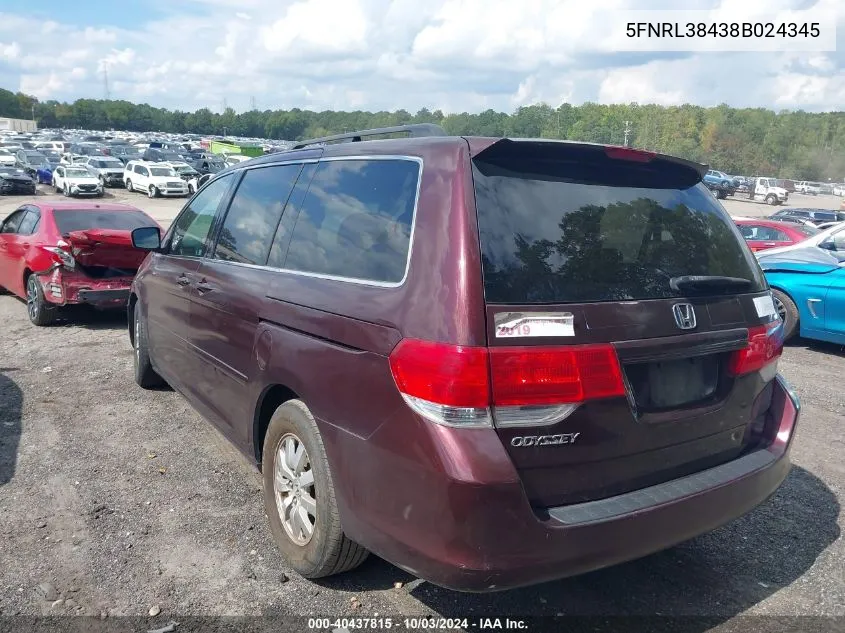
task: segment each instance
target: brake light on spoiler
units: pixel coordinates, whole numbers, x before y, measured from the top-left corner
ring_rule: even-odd
[[[397,387],[408,404],[421,415],[436,423],[464,427],[490,427],[494,419],[499,426],[550,424],[565,418],[586,401],[626,395],[620,364],[614,348],[610,344],[545,347],[508,347],[494,348],[457,346],[405,338],[390,354],[390,365]]]
[[[622,146],[610,146],[605,148],[605,153],[609,158],[619,160],[625,160],[634,162],[647,163],[651,161],[655,158],[656,154],[651,152]]]

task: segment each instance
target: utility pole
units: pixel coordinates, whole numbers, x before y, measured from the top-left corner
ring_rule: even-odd
[[[257,104],[256,100],[254,96],[252,96],[250,102],[251,109],[252,111],[256,111],[257,109]]]
[[[627,120],[623,123],[625,123],[624,137],[624,146],[627,147],[629,146],[630,123],[630,121]]]
[[[223,100],[223,112],[225,112],[228,106],[227,105],[227,100],[225,97]]]

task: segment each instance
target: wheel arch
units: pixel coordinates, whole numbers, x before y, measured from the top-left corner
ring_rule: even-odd
[[[252,433],[253,455],[257,464],[261,465],[264,439],[271,419],[277,408],[285,402],[301,398],[293,389],[283,384],[269,384],[263,389],[255,406]]]
[[[134,338],[134,328],[133,323],[135,307],[138,300],[137,294],[131,292],[127,302],[127,316],[129,337],[131,345],[134,347],[135,343]]]

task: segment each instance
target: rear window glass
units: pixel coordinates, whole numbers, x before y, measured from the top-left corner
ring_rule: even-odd
[[[654,165],[600,159],[591,167],[590,157],[580,156],[575,160],[544,160],[533,163],[522,156],[509,160],[498,153],[494,164],[483,160],[484,152],[474,162],[474,177],[486,300],[492,303],[567,303],[654,299],[684,296],[669,285],[673,277],[693,275],[745,278],[751,282],[743,292],[760,291],[764,286],[759,269],[727,214],[718,205],[709,190],[663,160]],[[710,292],[737,293],[736,288]],[[665,178],[661,178],[661,165],[665,165]]]
[[[794,228],[799,232],[807,236],[812,236],[817,234],[820,232],[818,228],[806,226],[798,226]]]
[[[152,219],[140,211],[136,210],[110,212],[98,210],[55,210],[53,214],[56,225],[60,233],[64,235],[70,232],[96,228],[122,230],[133,230],[140,227],[157,226]]]

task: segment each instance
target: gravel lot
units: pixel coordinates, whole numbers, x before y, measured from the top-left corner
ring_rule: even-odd
[[[154,607],[148,629],[188,615],[247,615],[270,614],[360,616],[438,615],[456,617],[554,615],[559,614],[712,616],[708,625],[732,626],[740,614],[845,616],[845,546],[840,536],[843,517],[839,499],[845,490],[845,403],[838,382],[845,373],[845,355],[837,346],[797,344],[787,348],[780,367],[802,397],[803,417],[793,453],[794,469],[779,493],[751,514],[715,532],[645,559],[571,579],[496,595],[457,594],[420,581],[374,557],[353,573],[315,583],[300,579],[286,567],[270,539],[262,507],[259,475],[173,391],[142,391],[132,380],[132,355],[123,315],[81,311],[51,328],[30,326],[22,301],[4,295],[0,299],[0,565],[0,615],[145,615]],[[113,200],[128,199],[167,225],[184,201],[153,200],[113,189]],[[764,215],[771,207],[729,199],[726,205],[733,214]],[[794,206],[838,207],[839,198],[794,196]],[[0,218],[18,206],[24,199],[0,199]]]

